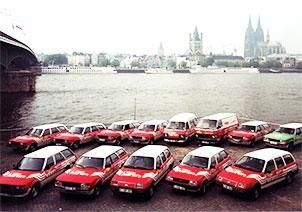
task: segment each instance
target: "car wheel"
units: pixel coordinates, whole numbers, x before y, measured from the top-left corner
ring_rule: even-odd
[[[291,184],[293,180],[293,176],[292,173],[289,173],[286,177],[286,179],[285,180],[287,185]]]
[[[255,139],[252,139],[250,145],[250,147],[255,147]]]
[[[79,141],[78,141],[74,143],[73,146],[74,149],[78,149],[79,147]]]
[[[149,142],[150,145],[153,145],[154,143],[154,139],[152,137]]]
[[[206,192],[207,188],[207,184],[208,183],[204,182],[200,190],[200,192],[203,196]]]
[[[119,138],[117,138],[115,143],[118,147],[120,145],[121,141],[121,139]]]
[[[101,185],[99,184],[97,184],[94,189],[93,193],[93,197],[98,197],[100,195],[101,191]]]
[[[251,196],[252,200],[257,200],[259,198],[260,194],[260,189],[257,185],[252,191]]]
[[[39,193],[40,189],[40,186],[37,184],[33,185],[33,186],[30,192],[30,196],[28,197],[32,198],[32,199],[37,197]]]
[[[36,151],[37,149],[37,144],[31,144],[28,150],[30,152]]]
[[[288,146],[288,151],[292,151],[294,147],[293,142],[290,142]]]
[[[147,194],[147,198],[150,199],[153,197],[154,193],[154,186],[151,186],[148,191]]]

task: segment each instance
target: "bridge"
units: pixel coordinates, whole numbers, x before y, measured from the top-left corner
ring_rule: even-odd
[[[0,66],[1,92],[35,92],[36,84],[36,77],[41,75],[41,67],[36,56],[32,50],[27,45],[4,32],[0,31]]]

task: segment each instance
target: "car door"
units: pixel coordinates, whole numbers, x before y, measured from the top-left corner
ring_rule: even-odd
[[[83,134],[83,138],[82,142],[85,143],[91,141],[93,137],[91,132],[91,128],[90,127],[86,127]]]
[[[114,173],[112,166],[112,162],[110,156],[109,156],[105,158],[105,165],[104,163],[105,167],[104,172],[105,172],[104,181],[107,181]]]
[[[260,181],[260,185],[261,184],[263,188],[267,187],[271,184],[273,183],[274,177],[276,174],[276,169],[277,171],[275,163],[273,160],[269,160],[266,164],[265,170],[264,172],[264,176],[265,174],[264,180]]]
[[[302,143],[302,128],[297,128],[296,131],[295,145],[298,144]]]
[[[164,177],[164,166],[162,161],[159,155],[158,157],[157,155],[156,160],[156,177],[154,178],[155,182],[154,184],[156,185],[160,180],[161,179]]]
[[[275,179],[278,180],[282,179],[283,177],[284,179],[284,175],[285,163],[282,157],[278,157],[274,159],[277,167]]]
[[[158,140],[161,136],[160,125],[155,125],[154,133],[155,132],[154,140]]]
[[[60,132],[58,128],[54,127],[52,128],[51,129],[51,136],[52,140],[51,143],[54,143],[54,139]]]
[[[55,161],[53,155],[48,158],[47,157],[46,163],[43,174],[45,178],[44,179],[41,183],[44,185],[48,183],[54,179],[55,178],[54,174],[55,170]]]
[[[216,178],[214,177],[218,174],[217,169],[217,164],[216,155],[212,156],[214,157],[211,157],[210,161],[210,165],[209,169],[210,167],[209,174],[210,172],[210,177],[211,179]]]
[[[259,124],[256,128],[256,135],[255,140],[257,141],[262,140],[264,135],[262,126],[260,125]]]
[[[51,130],[49,129],[45,129],[42,135],[43,139],[42,137],[42,142],[39,143],[38,146],[44,146],[49,144],[52,143],[53,139],[51,134]]]
[[[111,166],[113,174],[115,174],[119,169],[120,168],[119,163],[119,156],[118,158],[117,154],[113,153],[114,154],[110,155],[110,157],[112,164]]]
[[[55,177],[62,173],[63,172],[64,172],[66,165],[67,164],[64,164],[65,159],[63,155],[59,152],[55,154],[54,157],[55,161],[55,165],[54,169],[55,169],[54,173]]]

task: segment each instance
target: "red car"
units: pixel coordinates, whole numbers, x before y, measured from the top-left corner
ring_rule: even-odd
[[[99,144],[105,144],[103,143],[110,144],[120,145],[121,142],[126,141],[129,139],[129,135],[139,126],[139,123],[137,121],[133,120],[124,120],[126,121],[121,121],[112,123],[107,130],[103,130],[102,132],[97,133],[98,140],[97,138],[97,140]]]
[[[98,196],[100,193],[101,188],[119,169],[124,163],[128,157],[128,155],[125,150],[121,147],[117,146],[104,145],[91,150],[82,155],[76,162],[74,166],[70,169],[56,178],[55,186],[60,192],[67,193],[80,194]]]
[[[225,190],[242,194],[249,194],[253,199],[257,199],[259,197],[261,190],[283,181],[284,181],[288,184],[292,182],[294,177],[298,172],[298,164],[295,159],[291,153],[286,151],[272,148],[266,148],[247,153],[232,166],[228,167],[217,175],[216,182],[223,190]]]
[[[165,176],[173,167],[174,162],[174,158],[170,151],[166,146],[158,145],[148,145],[133,153],[129,158],[121,169],[115,174],[110,183],[111,188],[113,193],[128,194],[134,194],[143,195],[148,198],[152,197],[154,193],[154,188]]]
[[[261,141],[263,141],[265,135],[272,132],[273,130],[272,126],[266,122],[260,121],[250,121],[242,124],[239,129],[234,130],[229,133],[228,134],[228,142],[232,143],[237,144],[247,145],[254,146],[256,142]]]
[[[63,132],[67,132],[67,129],[65,125],[55,123],[57,124],[50,124],[38,126],[31,128],[25,135],[19,136],[15,138],[10,139],[7,145],[15,150],[19,150],[34,151],[39,147],[49,145],[54,143],[54,137]]]
[[[226,139],[228,132],[229,132],[235,129],[239,126],[239,122],[237,117],[236,114],[232,113],[220,113],[212,115],[201,118],[195,129],[196,139],[197,140],[202,144],[211,145],[220,145]]]
[[[63,145],[71,147],[74,149],[76,149],[82,144],[97,140],[96,134],[106,129],[106,128],[105,124],[92,122],[93,123],[87,123],[76,125],[70,128],[69,132],[59,134],[59,135],[54,138],[57,145]]]
[[[207,188],[211,182],[215,181],[216,175],[221,171],[232,163],[231,158],[228,154],[223,148],[208,146],[203,146],[192,151],[187,154],[181,162],[181,164],[177,166],[171,171],[167,174],[166,180],[172,187],[174,189],[184,191],[194,192],[198,192],[203,194],[206,192]]]
[[[154,142],[156,142],[164,138],[164,129],[167,124],[168,123],[164,120],[153,120],[142,123],[137,129],[136,129],[131,133],[129,139],[131,143],[136,144],[154,144]]]
[[[63,172],[68,168],[72,166],[76,159],[75,155],[69,148],[61,146],[48,146],[24,156],[13,169],[4,173],[0,178],[0,196],[13,197],[29,197],[33,198],[37,196],[41,188],[48,183],[52,182],[57,176]]]
[[[194,138],[195,134],[194,127],[196,126],[197,122],[197,118],[195,114],[191,113],[181,113],[172,117],[169,121],[167,126],[164,131],[165,134],[164,141],[168,143],[186,143],[190,141]]]

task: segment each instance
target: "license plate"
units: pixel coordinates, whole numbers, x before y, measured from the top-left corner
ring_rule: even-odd
[[[270,144],[277,145],[277,142],[272,142],[271,140]]]
[[[62,143],[56,143],[56,146],[62,146]]]
[[[207,144],[211,143],[207,141],[202,141],[202,143]]]
[[[223,184],[223,188],[224,188],[231,191],[234,189],[232,188],[234,187]]]
[[[65,186],[65,190],[71,190],[69,191],[76,190],[76,188],[75,187],[71,187]]]
[[[174,190],[175,189],[182,190],[182,191],[186,190],[184,187],[176,185],[173,185]]]
[[[132,193],[132,189],[119,188],[119,191],[125,193]]]

